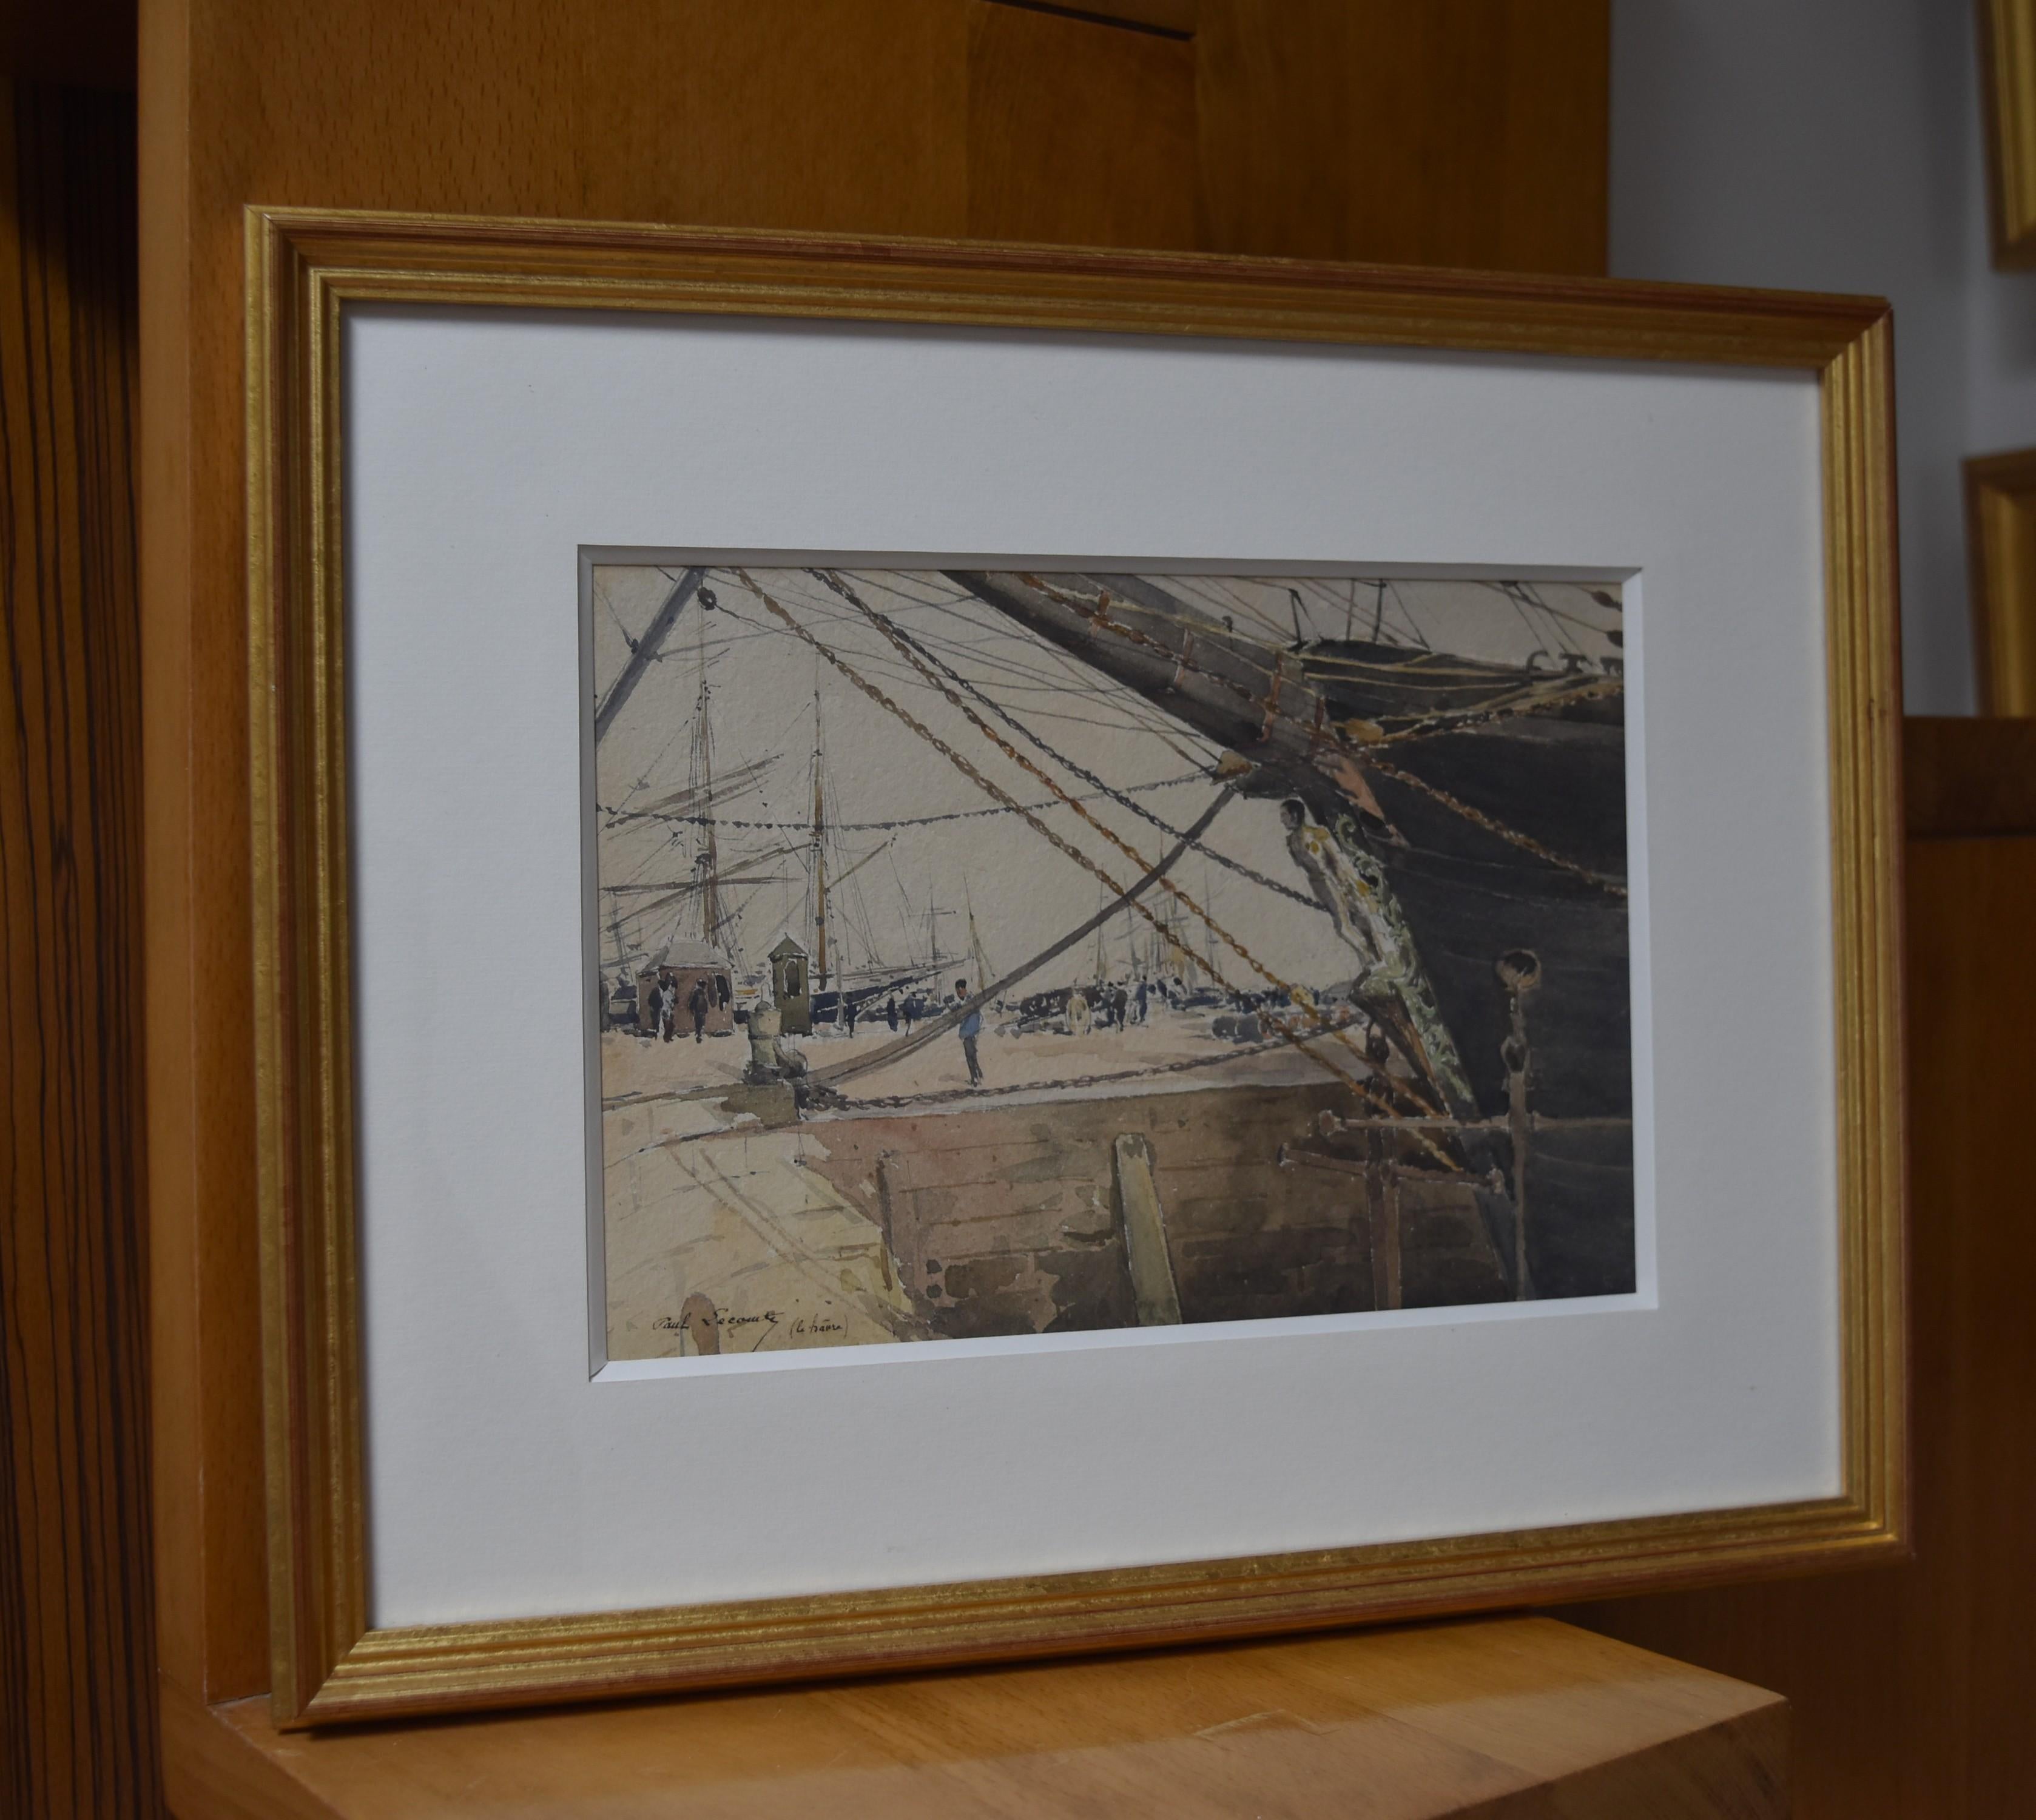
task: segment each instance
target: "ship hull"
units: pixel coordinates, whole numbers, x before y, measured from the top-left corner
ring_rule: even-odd
[[[1539,982],[1525,997],[1529,1107],[1536,1122],[1525,1174],[1529,1274],[1538,1297],[1615,1294],[1634,1288],[1631,1002],[1623,688],[1617,676],[1570,677],[1358,642],[1281,650],[1248,640],[1182,608],[1149,580],[1118,576],[1035,578],[957,571],[971,592],[1250,763],[1245,794],[1299,797],[1326,826],[1345,821],[1386,872],[1484,1121],[1505,1121],[1511,1107],[1505,1046],[1512,1011],[1498,967],[1501,957],[1526,950],[1539,964]],[[1480,1171],[1510,1162],[1510,1140],[1480,1133],[1466,1139],[1467,1159]],[[1494,1239],[1511,1257],[1510,1201],[1493,1209]]]

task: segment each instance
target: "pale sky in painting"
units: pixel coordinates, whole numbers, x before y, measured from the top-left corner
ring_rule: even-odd
[[[1171,838],[1068,770],[1068,761],[1097,774],[1174,831],[1186,827],[1214,798],[1215,746],[933,572],[842,571],[862,598],[1044,742],[1050,754],[976,707],[1046,778],[1016,762],[912,666],[877,627],[805,570],[756,568],[750,578],[860,676],[1095,863],[1109,882],[1064,855],[904,721],[869,698],[779,620],[731,570],[709,573],[715,609],[688,602],[598,748],[596,791],[600,880],[601,896],[603,974],[613,976],[620,942],[632,957],[702,933],[694,880],[701,841],[695,729],[705,680],[720,875],[726,880],[737,967],[753,970],[780,933],[812,942],[811,839],[816,725],[827,815],[834,963],[850,970],[925,962],[933,928],[943,955],[967,951],[968,906],[991,965],[1001,972],[1051,944],[1162,855]],[[1523,664],[1537,650],[1608,657],[1620,615],[1582,586],[1537,581],[1525,598],[1494,583],[1455,580],[1245,579],[1195,575],[1163,579],[1191,608],[1283,645],[1303,638],[1356,635]],[[1178,887],[1282,978],[1320,986],[1348,978],[1352,963],[1325,918],[1191,851],[1173,874]],[[681,570],[675,565],[597,567],[593,585],[594,697],[604,695]],[[1205,840],[1217,853],[1303,891],[1273,801],[1238,800],[1224,809]],[[1267,983],[1186,910],[1156,890],[1148,898],[1231,985],[1253,990]],[[1031,976],[1020,992],[1092,977],[1097,947],[1092,938]],[[1132,929],[1146,952],[1150,925],[1126,915],[1105,931],[1112,971],[1129,970]],[[1069,796],[1138,856],[1132,859],[1061,797]]]

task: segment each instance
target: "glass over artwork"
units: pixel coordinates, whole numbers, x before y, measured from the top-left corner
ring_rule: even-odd
[[[591,575],[596,992],[609,1356],[626,1360],[1621,1294],[1635,1287],[1622,604],[1616,586],[1534,581],[683,565],[597,565]]]

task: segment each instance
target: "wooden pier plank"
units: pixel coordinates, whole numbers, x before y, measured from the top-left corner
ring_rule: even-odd
[[[1154,1184],[1152,1145],[1141,1132],[1119,1134],[1112,1146],[1119,1209],[1139,1323],[1142,1325],[1180,1324],[1182,1313],[1169,1255],[1164,1210]]]

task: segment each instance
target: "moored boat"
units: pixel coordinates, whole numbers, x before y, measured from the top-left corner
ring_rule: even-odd
[[[1534,1293],[1541,1296],[1613,1293],[1633,1287],[1631,987],[1627,885],[1623,664],[1616,659],[1502,664],[1375,639],[1298,639],[1288,646],[1209,616],[1149,576],[952,571],[950,578],[973,595],[1220,744],[1238,761],[1242,794],[1300,800],[1314,820],[1375,861],[1391,883],[1483,1121],[1505,1121],[1514,1112],[1514,1075],[1525,1072],[1533,1121],[1528,1253]],[[1534,964],[1525,992],[1510,990],[1501,963],[1525,954]],[[1511,1253],[1510,1204],[1493,1196],[1495,1243]],[[1511,1046],[1517,998],[1528,1040],[1524,1054]],[[1474,1139],[1467,1147],[1476,1166],[1486,1166],[1494,1146]]]

